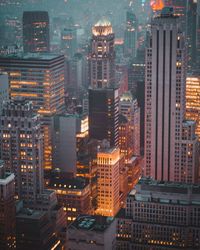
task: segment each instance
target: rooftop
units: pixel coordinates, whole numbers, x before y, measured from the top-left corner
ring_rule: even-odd
[[[88,184],[88,183],[85,179],[81,178],[71,178],[69,179],[65,178],[61,178],[63,177],[59,178],[58,177],[56,178],[51,178],[50,181],[49,186],[50,188],[54,188],[71,189],[84,189]]]
[[[21,209],[19,213],[16,216],[16,218],[27,219],[38,220],[45,215],[45,212],[37,210],[33,210],[28,208],[25,208]]]
[[[93,26],[92,31],[93,35],[96,36],[107,36],[113,34],[113,31],[111,23],[104,17],[100,20]]]
[[[81,215],[68,227],[71,228],[75,228],[79,230],[95,231],[102,232],[103,232],[110,226],[114,219],[113,217],[97,216],[99,215],[94,216],[86,215]]]
[[[31,60],[51,60],[55,59],[60,56],[61,56],[61,55],[53,53],[12,53],[14,54],[2,55],[1,54],[0,58],[10,59],[14,59]]]
[[[146,178],[144,177],[140,179],[137,185],[141,185],[142,186],[142,190],[143,190],[147,189],[145,188],[147,185],[149,190],[154,189],[156,192],[156,189],[161,192],[165,192],[180,193],[180,194],[187,193],[189,188],[190,189],[192,190],[192,193],[200,194],[200,185],[190,184],[178,182],[159,181],[154,180],[151,178]]]

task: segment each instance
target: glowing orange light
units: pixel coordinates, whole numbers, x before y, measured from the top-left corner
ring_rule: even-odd
[[[153,11],[159,11],[163,9],[164,7],[164,5],[163,0],[151,0],[150,4]]]

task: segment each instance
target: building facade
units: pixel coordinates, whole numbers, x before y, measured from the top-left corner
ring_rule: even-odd
[[[111,89],[89,89],[89,134],[90,138],[101,140],[106,139],[109,141],[111,146],[118,145],[119,135],[119,102],[118,89],[113,89],[109,88]]]
[[[106,20],[100,20],[99,22],[94,25],[92,29],[92,33],[91,46],[89,56],[89,65],[90,70],[89,72],[90,86],[94,88],[101,88],[110,87],[114,86],[115,82],[115,62],[114,39],[114,35],[112,27],[110,22]]]
[[[120,152],[119,148],[112,148],[105,146],[97,153],[97,171],[98,177],[97,181],[98,189],[98,194],[97,207],[96,213],[100,215],[107,216],[115,216],[118,211],[120,206],[119,202],[120,196],[119,192],[120,192],[119,180],[120,160]]]
[[[128,196],[125,210],[121,212],[118,217],[117,234],[117,244],[116,249],[128,249],[141,250],[154,249],[158,250],[165,249],[199,249],[200,245],[200,225],[199,227],[200,205],[199,201],[200,195],[200,187],[197,185],[169,182],[156,181],[146,178],[142,178]]]
[[[131,57],[132,58],[136,56],[137,49],[137,45],[138,27],[138,21],[135,14],[131,11],[127,11],[126,16],[126,29],[124,35],[124,52],[125,56]]]
[[[3,107],[3,111],[0,120],[1,121],[0,128],[1,141],[0,142],[1,159],[5,161],[5,165],[7,170],[15,174],[15,192],[18,199],[22,199],[27,204],[31,203],[35,203],[37,194],[40,194],[43,190],[43,164],[42,145],[41,124],[38,115],[34,113],[32,104],[30,102],[22,100],[10,100],[5,103]]]
[[[186,115],[187,119],[190,119],[196,121],[196,127],[195,132],[198,136],[200,139],[200,74],[192,74],[188,76],[187,75],[186,84]]]
[[[30,52],[32,53],[37,52],[48,52],[50,51],[50,47],[49,26],[49,19],[48,12],[44,11],[25,11],[23,14],[23,43],[24,51],[25,53]]]
[[[73,249],[80,250],[114,250],[115,235],[115,231],[116,221],[111,217],[101,216],[97,216],[81,215],[69,226],[68,231],[68,248],[69,250]]]
[[[14,249],[15,243],[14,245],[15,237],[14,239],[15,233],[15,203],[14,199],[15,191],[15,183],[14,185],[15,178],[13,173],[7,172],[6,173],[4,163],[1,159],[0,164],[0,248],[5,250],[10,249]]]
[[[145,91],[145,165],[144,174],[158,180],[193,182],[197,182],[198,164],[196,155],[197,151],[197,138],[194,133],[190,135],[190,139],[185,139],[185,127],[192,132],[190,122],[185,121],[185,91],[186,73],[187,65],[185,39],[179,28],[180,21],[173,13],[173,8],[164,8],[159,16],[153,19],[151,29],[151,34],[149,38],[146,54]],[[188,168],[190,159],[187,158],[187,151],[182,150],[182,144],[187,144],[190,148],[190,154],[196,157],[192,158],[193,163],[189,171]],[[190,147],[191,142],[193,146]]]
[[[53,115],[61,113],[65,110],[64,101],[64,56],[60,55],[52,54],[39,54],[35,53],[31,54],[27,53],[28,54],[19,54],[4,56],[0,58],[0,68],[8,72],[9,80],[10,92],[10,96],[13,100],[17,97],[22,97],[27,100],[32,101],[34,110],[40,114],[42,118],[42,128],[44,136],[44,168],[48,170],[52,168],[52,149],[51,126],[51,120]]]
[[[2,113],[3,103],[5,101],[9,99],[9,87],[8,74],[5,72],[0,72],[0,114]]]

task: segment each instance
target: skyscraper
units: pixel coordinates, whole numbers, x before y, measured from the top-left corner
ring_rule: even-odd
[[[15,174],[15,191],[18,198],[23,200],[26,204],[35,202],[37,194],[41,193],[43,189],[43,169],[42,140],[41,128],[40,123],[39,116],[36,114],[34,114],[33,107],[31,103],[23,100],[12,100],[5,103],[3,107],[3,111],[0,120],[0,134],[1,138],[0,145],[1,158],[5,163],[6,169]]]
[[[6,173],[4,163],[1,159],[0,162],[0,248],[5,250],[14,248],[14,243],[15,223],[15,200],[14,202],[15,189],[14,184],[15,178],[13,173],[7,172]]]
[[[151,26],[151,34],[148,42],[148,46],[146,51],[145,96],[145,176],[151,176],[155,179],[160,180],[187,182],[196,182],[198,175],[197,148],[197,138],[194,133],[195,124],[191,121],[185,121],[185,93],[186,71],[187,65],[185,39],[179,28],[179,19],[173,15],[173,8],[166,7],[162,11],[161,15],[153,19]]]
[[[115,216],[119,209],[119,179],[120,157],[120,152],[119,148],[115,148],[106,147],[106,144],[104,148],[104,145],[99,151],[97,155],[98,181],[98,207],[96,212],[101,215],[108,216]]]
[[[187,19],[187,26],[186,31],[188,46],[189,62],[188,60],[189,69],[192,69],[196,67],[196,62],[197,56],[196,58],[197,50],[197,1],[195,0],[188,0],[187,9],[187,15],[186,13]]]
[[[90,138],[92,138],[100,140],[106,139],[109,141],[111,146],[118,145],[119,135],[119,108],[118,106],[119,104],[118,89],[89,89],[89,134]]]
[[[48,52],[50,51],[49,30],[49,19],[48,12],[44,11],[25,11],[23,14],[23,42],[24,52]]]
[[[131,11],[127,11],[126,16],[126,29],[124,35],[124,54],[127,56],[131,57],[135,57],[136,56],[137,42],[138,24],[138,21],[135,14]]]
[[[35,53],[31,54],[27,53],[22,54],[13,54],[5,56],[0,57],[0,68],[7,72],[9,77],[10,93],[11,98],[14,99],[17,97],[23,97],[27,100],[32,101],[34,110],[38,112],[41,116],[42,120],[42,128],[44,135],[44,169],[52,169],[52,154],[51,123],[51,119],[54,114],[58,114],[63,112],[65,108],[64,105],[64,56],[60,55],[52,54],[44,53],[46,54],[39,54]]]
[[[112,27],[110,22],[105,19],[98,21],[94,26],[93,25],[92,31],[91,50],[89,56],[89,62],[90,70],[89,74],[90,82],[91,87],[96,88],[98,88],[113,87],[115,83],[115,63],[114,40],[114,35]]]
[[[119,112],[119,97],[118,90],[115,85],[115,63],[114,40],[114,35],[111,24],[106,20],[102,20],[93,26],[92,31],[93,34],[91,42],[91,50],[89,56],[89,60],[90,70],[89,74],[90,79],[89,100],[89,134],[90,138],[101,140],[106,139],[109,141],[111,146],[118,145],[118,134]]]

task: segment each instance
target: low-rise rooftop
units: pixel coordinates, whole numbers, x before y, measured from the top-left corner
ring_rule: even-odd
[[[81,215],[69,226],[69,230],[71,227],[72,229],[75,228],[79,230],[96,231],[103,232],[110,226],[114,219],[113,217],[107,217],[98,215],[94,216],[86,215]]]

